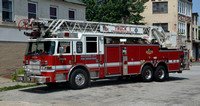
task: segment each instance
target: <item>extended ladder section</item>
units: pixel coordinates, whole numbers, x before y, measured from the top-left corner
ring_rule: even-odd
[[[40,20],[36,19],[38,20],[30,20],[25,26],[26,28],[30,27],[34,30],[36,30],[40,31],[41,35],[41,36],[45,36],[46,34],[57,37],[62,34],[67,33],[72,33],[93,34],[91,33],[98,34],[103,34],[104,36],[117,37],[133,37],[137,38],[146,39],[150,42],[154,42],[159,44],[163,46],[161,47],[169,47],[171,46],[170,43],[166,44],[167,40],[169,41],[170,36],[167,36],[161,27],[149,26],[140,25],[120,24],[111,23],[95,22],[84,21],[70,20],[65,20],[61,19],[57,20]]]

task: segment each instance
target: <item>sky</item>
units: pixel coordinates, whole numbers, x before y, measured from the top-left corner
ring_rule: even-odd
[[[199,27],[200,25],[200,0],[193,0],[193,13],[196,12],[199,14]]]

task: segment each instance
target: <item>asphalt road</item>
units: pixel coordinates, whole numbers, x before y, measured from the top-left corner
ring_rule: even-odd
[[[82,105],[121,105],[152,106],[156,106],[154,105],[163,106],[200,106],[200,66],[192,66],[190,71],[185,71],[181,74],[171,74],[168,80],[164,82],[154,82],[146,83],[135,80],[121,80],[123,81],[115,80],[108,80],[92,82],[91,87],[89,88],[78,90],[72,90],[65,86],[61,86],[55,89],[44,86],[21,89],[13,90],[4,92],[0,92],[0,105],[4,106],[5,105],[40,105]]]

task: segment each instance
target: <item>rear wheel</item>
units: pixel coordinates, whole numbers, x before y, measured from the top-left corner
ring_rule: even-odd
[[[80,69],[76,69],[71,75],[69,83],[70,83],[70,87],[73,89],[81,89],[87,87],[89,82],[89,77],[87,73],[82,69],[78,68]]]
[[[152,67],[151,67],[147,65],[148,66],[144,66],[142,70],[141,75],[143,81],[148,82],[152,81],[153,73]]]
[[[158,66],[156,69],[155,73],[154,74],[155,80],[160,82],[165,80],[168,76],[167,71],[166,73],[166,68],[163,66]]]

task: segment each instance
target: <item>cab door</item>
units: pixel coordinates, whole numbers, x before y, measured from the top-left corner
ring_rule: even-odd
[[[85,55],[83,56],[85,61],[85,65],[89,68],[90,71],[98,71],[100,70],[99,59],[99,37],[95,36],[85,36],[85,42],[86,40],[85,45]]]
[[[72,51],[73,51],[72,45],[72,41],[58,41],[57,44],[57,51],[56,49],[57,54],[55,64],[56,64],[55,68],[56,72],[55,70],[56,77],[55,75],[56,79],[56,81],[63,80],[67,79],[66,78],[66,73],[68,73],[69,69],[72,67],[73,63],[73,55]],[[63,48],[63,52],[61,53],[62,52],[58,49],[61,47]]]

